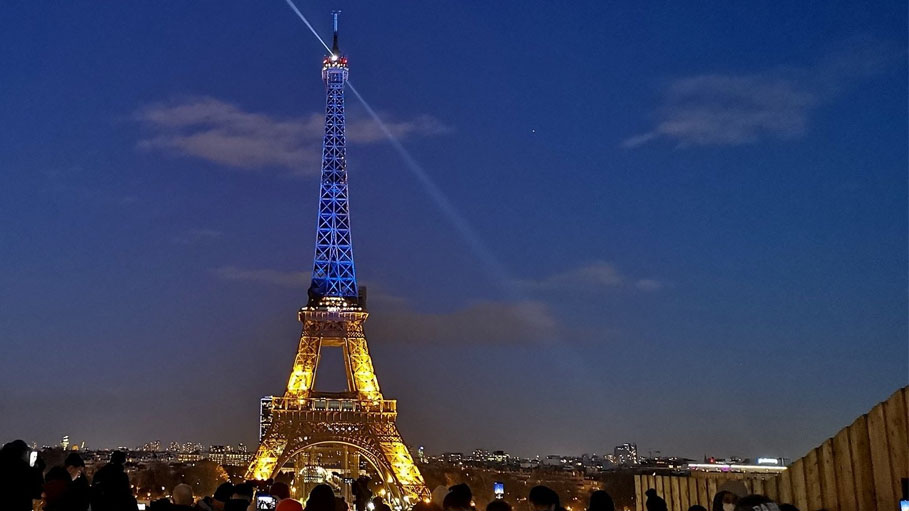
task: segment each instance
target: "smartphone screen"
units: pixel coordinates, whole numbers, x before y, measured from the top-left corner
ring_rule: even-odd
[[[900,503],[900,511],[909,511],[909,500],[901,500]]]
[[[146,509],[146,504],[142,503],[138,503],[137,505],[137,509],[140,511],[145,511]]]
[[[29,465],[34,468],[37,458],[38,452],[36,451],[31,451],[29,457]]]
[[[270,495],[258,495],[256,499],[256,510],[272,510],[276,509],[276,498]]]

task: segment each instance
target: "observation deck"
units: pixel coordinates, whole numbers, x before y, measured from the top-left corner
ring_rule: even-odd
[[[379,399],[375,400],[366,400],[340,395],[335,396],[325,395],[318,395],[308,398],[276,397],[273,401],[274,410],[291,411],[304,411],[321,412],[325,411],[338,412],[349,412],[355,414],[365,414],[379,413],[396,415],[396,400]]]

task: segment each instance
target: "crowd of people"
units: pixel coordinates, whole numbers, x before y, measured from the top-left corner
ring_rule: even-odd
[[[5,444],[0,451],[0,508],[11,511],[140,511],[125,469],[126,455],[119,451],[113,451],[109,462],[95,472],[90,483],[85,471],[85,463],[77,452],[69,452],[61,466],[47,468],[22,439]],[[172,489],[170,497],[157,500],[148,505],[149,511],[257,511],[262,508],[282,511],[393,511],[380,495],[373,498],[365,476],[351,483],[355,501],[351,506],[329,486],[322,483],[314,487],[305,502],[291,498],[290,486],[282,482],[221,484],[212,495],[196,496],[191,485],[179,484]],[[800,511],[790,504],[777,504],[763,495],[749,495],[742,481],[732,480],[720,487],[713,500],[711,511]],[[416,503],[412,511],[477,511],[471,489],[464,483],[449,487],[439,486],[432,493],[430,499]],[[564,511],[558,493],[546,486],[534,486],[527,495],[528,511]],[[616,511],[613,499],[606,491],[592,491],[586,511]],[[652,488],[646,491],[646,511],[669,511],[665,500]],[[512,511],[512,504],[498,498],[487,505],[484,511]],[[689,511],[707,511],[703,506],[690,506]]]
[[[728,480],[719,487],[713,498],[710,511],[800,511],[792,504],[779,504],[764,495],[750,494],[742,480]],[[645,510],[650,511],[669,511],[666,501],[658,495],[657,490],[650,488],[646,492]],[[705,507],[698,505],[691,505],[687,511],[708,511]],[[816,511],[827,511],[823,508]]]
[[[77,452],[69,452],[62,465],[52,467],[45,472],[46,467],[42,459],[20,439],[4,445],[0,451],[0,497],[3,504],[0,508],[12,511],[34,511],[36,501],[40,502],[38,509],[45,511],[131,511],[139,509],[124,467],[126,456],[117,450],[112,455],[110,461],[95,473],[90,484],[85,471],[85,463]]]

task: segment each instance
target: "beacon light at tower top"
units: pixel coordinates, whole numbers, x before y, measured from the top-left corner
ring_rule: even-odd
[[[330,56],[326,56],[323,60],[323,69],[334,68],[348,68],[348,61],[347,57],[339,56],[334,54]]]

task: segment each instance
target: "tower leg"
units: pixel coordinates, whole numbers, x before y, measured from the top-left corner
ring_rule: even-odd
[[[380,400],[382,397],[369,352],[367,346],[367,342],[365,337],[360,336],[346,339],[346,349],[352,378],[351,379],[355,386],[354,390],[358,393],[361,399],[372,400]]]
[[[287,442],[270,433],[275,429],[273,425],[262,441],[258,448],[254,459],[248,468],[245,478],[251,480],[265,480],[273,477],[278,469],[277,462],[284,452]]]
[[[321,337],[308,335],[305,329],[300,340],[292,371],[288,381],[285,397],[303,400],[309,397],[314,385],[321,351]]]

